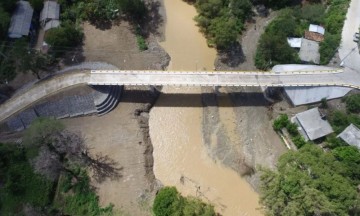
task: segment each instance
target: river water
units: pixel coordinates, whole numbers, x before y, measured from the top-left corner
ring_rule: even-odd
[[[234,171],[223,166],[210,158],[204,143],[202,132],[203,112],[200,93],[202,89],[193,87],[163,87],[163,93],[151,111],[150,116],[150,134],[153,146],[154,168],[155,177],[167,186],[175,186],[184,195],[192,195],[211,203],[215,206],[216,211],[226,216],[249,215],[261,215],[257,209],[259,197],[249,184]],[[171,57],[171,61],[168,70],[212,70],[216,54],[215,50],[207,46],[206,41],[193,20],[196,13],[194,7],[180,0],[164,0],[167,17],[165,40],[161,44]],[[228,116],[228,108],[219,108],[219,113]],[[223,122],[228,118],[221,118]]]

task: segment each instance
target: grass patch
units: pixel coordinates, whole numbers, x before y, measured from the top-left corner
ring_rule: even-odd
[[[138,48],[142,51],[144,51],[148,49],[148,47],[145,39],[142,35],[141,33],[141,29],[139,28],[137,28],[136,31],[136,37]]]

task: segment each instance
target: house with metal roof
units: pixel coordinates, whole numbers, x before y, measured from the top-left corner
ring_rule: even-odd
[[[313,32],[318,33],[322,35],[326,34],[325,33],[325,31],[324,27],[318,25],[310,24],[309,29],[310,32]]]
[[[10,26],[8,32],[8,36],[11,38],[20,38],[24,36],[28,36],[30,31],[31,24],[33,13],[33,9],[28,1],[21,1],[23,0],[16,2],[16,8],[11,18]]]
[[[324,115],[321,114],[318,108],[314,108],[297,114],[291,120],[299,126],[300,135],[301,134],[302,134],[305,140],[315,140],[325,136],[333,132],[333,130],[330,125],[326,119]]]
[[[45,31],[49,30],[49,29],[58,27],[60,24],[59,18],[60,16],[60,6],[57,2],[53,1],[45,1],[44,4],[43,10],[41,11],[40,18],[40,22],[43,27]]]
[[[360,129],[355,126],[356,125],[350,124],[344,131],[340,133],[337,137],[340,138],[350,145],[357,147],[359,150],[360,148]]]

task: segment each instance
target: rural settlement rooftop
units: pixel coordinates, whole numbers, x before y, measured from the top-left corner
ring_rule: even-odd
[[[40,21],[43,21],[49,19],[54,19],[59,20],[60,10],[60,6],[57,2],[53,1],[45,1],[44,4],[43,10],[41,12],[40,17]]]
[[[330,125],[327,120],[322,118],[318,108],[314,108],[309,110],[296,114],[295,119],[296,121],[304,132],[306,136],[304,138],[307,140],[315,140],[322,137],[327,135],[333,132],[333,131]]]
[[[357,147],[359,150],[360,148],[360,129],[355,126],[352,124],[350,124],[346,129],[337,136],[339,139],[339,137],[343,140],[350,145]]]
[[[288,36],[287,41],[290,46],[290,47],[295,48],[301,48],[302,38],[297,38],[289,37]]]
[[[21,38],[22,36],[26,36],[29,34],[31,23],[33,13],[33,9],[28,1],[19,1],[13,14],[11,19],[10,26],[8,32],[8,36],[11,38]]]
[[[313,32],[318,33],[322,35],[326,34],[325,33],[325,31],[324,27],[318,25],[310,24],[309,29],[310,32]]]

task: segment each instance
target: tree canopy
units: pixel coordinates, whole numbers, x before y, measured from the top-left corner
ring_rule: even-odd
[[[202,32],[204,33],[208,40],[208,45],[215,46],[220,49],[227,48],[235,42],[243,29],[243,24],[246,19],[251,15],[252,11],[252,3],[248,0],[197,0],[194,1],[198,14],[195,18]]]
[[[278,169],[276,172],[264,169],[261,178],[261,202],[265,207],[266,212],[270,215],[354,215],[353,213],[359,211],[359,198],[356,190],[356,186],[348,176],[346,166],[335,157],[346,158],[351,163],[358,161],[352,157],[346,157],[347,154],[342,152],[339,148],[340,153],[335,153],[336,157],[330,152],[326,153],[321,149],[314,145],[306,145],[296,152],[291,151],[281,156],[278,163]]]
[[[191,216],[195,215],[200,216],[215,216],[215,214],[213,206],[204,203],[198,199],[191,197],[182,197],[175,187],[165,187],[160,190],[156,196],[154,202],[153,207],[153,211],[156,216]]]

